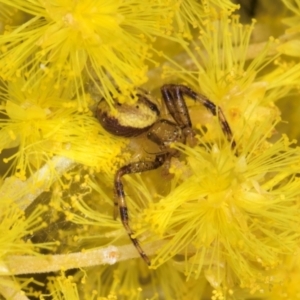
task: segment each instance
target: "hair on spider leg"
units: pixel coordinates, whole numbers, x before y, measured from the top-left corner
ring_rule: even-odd
[[[140,255],[149,266],[152,263],[147,255],[143,250],[137,238],[133,237],[134,233],[131,228],[129,222],[129,214],[126,202],[124,188],[122,180],[123,176],[135,173],[140,173],[156,169],[164,165],[168,165],[173,157],[178,157],[180,153],[177,149],[173,148],[171,144],[178,143],[187,144],[191,146],[195,143],[196,137],[188,109],[184,98],[188,97],[201,104],[214,116],[218,117],[220,127],[227,141],[236,155],[236,144],[229,124],[221,108],[208,99],[207,97],[194,91],[186,85],[168,84],[161,87],[162,99],[167,111],[170,115],[170,119],[166,119],[162,118],[157,104],[151,101],[149,94],[141,93],[136,94],[138,99],[135,105],[122,104],[121,106],[116,107],[117,113],[112,115],[107,104],[105,107],[105,101],[100,101],[98,105],[96,115],[99,121],[106,130],[112,134],[124,137],[135,137],[143,135],[144,139],[139,140],[144,141],[149,140],[156,145],[157,151],[153,156],[153,160],[141,160],[136,162],[132,162],[122,167],[116,172],[114,180],[115,210],[119,209],[121,221],[130,239]]]

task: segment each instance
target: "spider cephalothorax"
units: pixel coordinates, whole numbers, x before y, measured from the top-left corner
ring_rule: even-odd
[[[145,93],[137,93],[138,101],[134,106],[126,105],[118,105],[117,114],[110,113],[106,106],[104,101],[100,101],[97,110],[97,118],[105,129],[111,133],[117,135],[127,137],[137,136],[146,132],[147,138],[159,146],[159,151],[155,156],[154,161],[140,161],[131,163],[122,167],[116,172],[114,182],[115,202],[114,200],[115,208],[119,208],[120,217],[125,228],[132,242],[145,262],[150,266],[150,260],[141,247],[137,239],[133,237],[133,232],[129,224],[128,210],[125,199],[125,195],[122,181],[122,177],[127,174],[138,173],[156,169],[168,161],[178,153],[170,147],[171,143],[178,142],[185,143],[189,140],[193,139],[194,134],[190,117],[184,98],[186,96],[198,101],[206,107],[213,115],[218,117],[222,130],[227,139],[231,144],[231,148],[235,148],[235,144],[230,127],[221,109],[204,96],[195,92],[187,86],[182,85],[168,84],[161,88],[162,97],[167,109],[175,122],[165,119],[159,118],[160,112],[156,104],[151,101]],[[136,118],[136,114],[140,114],[142,118]]]

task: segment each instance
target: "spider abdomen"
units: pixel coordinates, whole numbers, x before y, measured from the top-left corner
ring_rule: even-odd
[[[125,137],[132,137],[137,136],[148,130],[156,121],[159,115],[159,110],[156,105],[144,96],[138,94],[138,101],[134,105],[124,104],[117,104],[114,111],[111,111],[108,105],[104,100],[99,102],[97,109],[96,115],[103,128],[112,134]]]

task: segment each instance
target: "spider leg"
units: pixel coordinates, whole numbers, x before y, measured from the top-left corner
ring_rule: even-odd
[[[143,161],[131,163],[127,165],[120,168],[117,172],[115,176],[114,185],[115,198],[117,202],[115,202],[115,206],[118,206],[122,223],[128,234],[133,244],[136,248],[140,255],[149,266],[151,264],[150,260],[143,250],[139,243],[137,239],[132,237],[134,233],[131,228],[129,224],[129,218],[127,205],[125,200],[125,196],[124,189],[122,181],[122,177],[127,174],[138,173],[156,169],[163,165],[167,158],[168,154],[157,154],[154,161]]]
[[[182,90],[179,88],[182,86],[169,84],[170,85],[165,85],[161,88],[161,92],[165,103],[169,111],[173,118],[181,128],[184,127],[192,127],[191,119],[190,118],[186,104],[182,96]]]
[[[197,93],[188,87],[183,85],[167,84],[169,85],[164,85],[161,89],[162,96],[167,107],[174,119],[182,128],[188,128],[192,127],[190,118],[186,104],[183,97],[185,95],[201,103],[215,116],[217,115],[223,132],[227,139],[231,144],[232,149],[235,149],[236,145],[231,129],[229,125],[221,108],[217,106],[205,96]]]

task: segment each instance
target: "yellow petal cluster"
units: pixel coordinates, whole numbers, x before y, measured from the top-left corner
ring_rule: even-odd
[[[202,147],[197,147],[193,149],[180,145],[175,146],[187,156],[187,163],[191,173],[189,176],[179,174],[179,182],[169,194],[149,209],[145,210],[145,218],[151,225],[153,231],[159,236],[164,237],[167,243],[158,250],[156,255],[153,259],[153,267],[157,267],[171,258],[182,260],[182,267],[187,276],[199,276],[204,269],[209,280],[215,287],[219,287],[223,282],[226,287],[231,282],[254,291],[261,289],[260,284],[276,282],[276,277],[272,275],[272,271],[282,264],[284,256],[288,254],[292,255],[297,249],[299,236],[298,200],[299,180],[295,176],[300,163],[298,150],[291,147],[284,138],[273,144],[266,144],[258,135],[254,135],[244,146],[245,150],[236,156],[228,146],[212,145],[211,149]]]
[[[88,0],[76,2],[72,0],[60,1],[51,0],[43,1],[13,1],[1,0],[0,4],[4,4],[20,10],[30,15],[29,20],[20,26],[6,26],[5,31],[0,41],[0,76],[6,80],[11,80],[17,76],[27,75],[28,81],[21,86],[23,90],[28,89],[30,85],[35,85],[35,76],[39,74],[49,74],[55,77],[55,87],[61,87],[66,80],[75,85],[79,110],[87,110],[87,100],[80,90],[84,88],[84,77],[90,79],[95,85],[97,90],[103,94],[112,107],[112,96],[117,95],[117,88],[127,93],[146,81],[147,66],[145,62],[150,55],[151,41],[157,36],[167,37],[172,24],[175,1],[157,1],[143,2],[134,0],[126,1],[102,1]]]
[[[299,266],[300,152],[295,138],[299,138],[299,30],[300,2],[296,0],[280,0],[275,9],[272,1],[168,0],[139,1],[135,0],[0,0],[0,167],[1,173],[0,196],[0,296],[6,299],[114,299],[197,299],[205,300],[299,299]],[[175,155],[161,168],[140,174],[126,174],[122,179],[131,230],[151,262],[150,269],[144,262],[128,236],[119,216],[114,221],[114,177],[117,170],[128,163],[155,159],[158,149],[151,146],[146,135],[130,139],[109,134],[101,126],[96,117],[98,101],[106,101],[114,116],[114,105],[135,104],[138,92],[150,98],[161,98],[158,89],[167,83],[184,84],[206,97],[220,109],[215,115],[201,104],[185,97],[195,134],[195,145],[173,143],[167,151]],[[161,118],[177,123],[162,104],[162,99],[157,99]],[[232,141],[227,140],[228,126],[232,129]],[[146,91],[152,89],[152,97]]]

